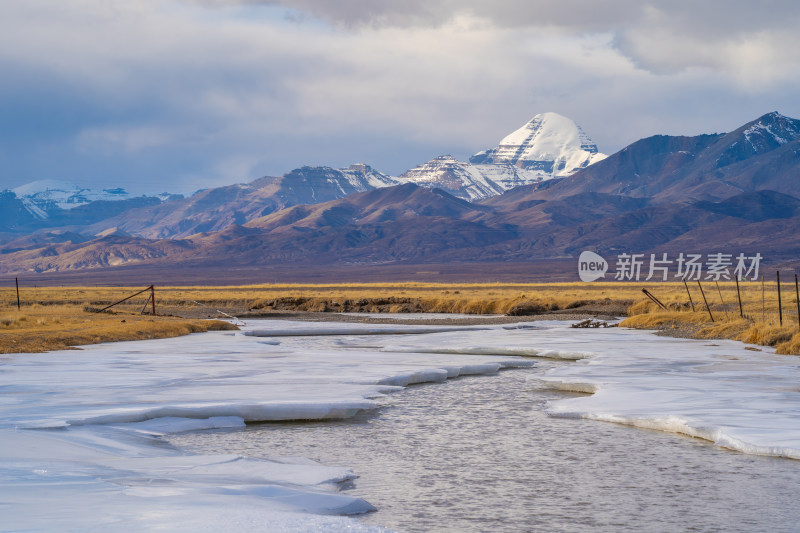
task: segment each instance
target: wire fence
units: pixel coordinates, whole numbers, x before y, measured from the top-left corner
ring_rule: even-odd
[[[736,279],[736,302],[732,309],[725,301],[718,281],[709,287],[710,282],[705,280],[705,288],[698,279],[695,296],[701,296],[695,300],[692,295],[691,286],[682,280],[689,300],[687,306],[691,306],[692,310],[696,309],[695,301],[707,312],[711,321],[716,322],[711,309],[716,308],[728,317],[727,311],[732,310],[735,314],[737,306],[739,317],[755,321],[759,314],[759,309],[754,309],[752,296],[749,302],[743,302],[742,291],[745,285],[751,290],[754,284],[760,284],[760,318],[762,322],[777,318],[780,325],[796,316],[798,328],[800,328],[800,283],[796,269],[791,269],[781,278],[781,270],[776,270],[774,278],[769,274],[760,276],[759,280],[750,280],[740,285],[740,280]],[[20,311],[25,299],[25,289],[38,289],[36,284],[27,285],[25,280],[18,277],[0,278],[0,286],[10,286],[12,290],[10,305]],[[156,315],[155,292],[154,284],[111,304],[98,311],[104,311],[148,291],[150,294],[142,309],[142,314],[150,304],[152,315]],[[720,301],[719,307],[709,302],[709,295],[706,291],[715,289]],[[130,284],[99,284],[91,284],[98,288],[130,287]],[[766,304],[776,295],[777,307],[774,311]],[[71,286],[57,286],[47,284],[48,289],[62,288],[66,290],[76,288]],[[645,296],[653,300],[656,296],[643,290]],[[33,298],[29,298],[28,304],[39,303]],[[663,302],[655,301],[656,305],[663,307]]]
[[[9,285],[12,289],[11,307],[16,306],[17,311],[21,311],[22,304],[26,303],[24,297],[25,293],[25,289],[39,289],[38,285],[25,285],[24,281],[17,277],[12,278],[0,278],[0,287]],[[156,316],[155,289],[154,285],[149,285],[148,287],[134,294],[113,303],[101,309],[92,311],[97,312],[104,311],[143,293],[149,291],[149,295],[141,312],[143,315],[148,305],[150,305],[152,314]],[[104,288],[108,289],[118,287],[130,287],[130,284],[111,285],[101,284],[94,284],[96,288]],[[62,285],[58,286],[47,285],[41,288],[50,290],[60,288],[65,290],[76,289],[76,287]],[[28,305],[40,303],[45,303],[36,298],[29,295]]]

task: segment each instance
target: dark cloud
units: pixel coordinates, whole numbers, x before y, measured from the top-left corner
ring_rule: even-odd
[[[208,5],[225,5],[238,4],[280,6],[320,19],[342,28],[440,26],[460,16],[475,16],[503,28],[553,28],[568,32],[613,34],[616,47],[639,66],[657,72],[671,72],[693,66],[719,67],[732,54],[747,52],[737,51],[735,45],[757,37],[762,34],[782,31],[795,34],[800,21],[800,3],[793,0],[767,0],[760,2],[741,0],[674,0],[670,1],[610,0],[599,2],[592,0],[389,0],[378,2],[371,0],[342,0],[334,2],[326,0],[198,0]],[[717,59],[707,57],[714,54],[723,56]]]
[[[400,0],[338,0],[334,2],[327,0],[195,0],[206,5],[253,5],[280,6],[306,13],[333,23],[347,26],[370,25],[406,27],[416,25],[440,25],[459,15],[470,14],[490,20],[500,26],[512,27],[529,26],[534,27],[553,26],[581,31],[619,31],[636,25],[645,25],[654,20],[691,34],[714,35],[747,32],[763,27],[792,27],[800,14],[800,4],[792,0],[764,0],[760,2],[741,0],[709,0],[701,2],[694,0],[649,1],[635,0],[607,0],[600,2],[593,0]]]

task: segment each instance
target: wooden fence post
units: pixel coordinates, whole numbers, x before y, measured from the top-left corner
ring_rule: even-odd
[[[711,311],[709,306],[705,295],[701,284],[699,280],[697,280],[698,285],[700,289],[703,299],[709,315],[712,322],[715,322]]]
[[[737,295],[738,303],[740,311],[740,318],[744,317],[743,313],[743,309],[741,297],[740,293],[739,282],[738,276],[735,278],[737,291]]]
[[[99,313],[111,308],[119,304],[129,300],[134,297],[147,291],[153,289],[152,285],[144,289],[123,299],[116,302],[107,306],[102,309],[95,311],[95,312]],[[154,303],[152,308],[155,309]],[[154,294],[151,292],[151,296]]]
[[[716,287],[718,290],[718,292],[720,299],[723,311],[725,315],[726,319],[728,319],[729,318],[727,312],[725,308],[725,303],[721,293],[721,290],[718,281],[715,281]]]
[[[154,285],[151,284],[150,288],[151,292],[151,295],[152,313],[154,317],[156,314],[155,298]]]
[[[688,285],[684,277],[683,282],[684,284],[688,295],[691,307],[693,312],[695,312],[695,308],[690,292],[688,288]]]
[[[642,288],[642,292],[653,302],[657,305],[663,310],[667,311],[667,307],[664,304],[648,291],[646,289]]]
[[[796,298],[796,302],[798,314],[798,325],[800,328],[800,288],[798,288],[798,276],[799,275],[795,274],[795,280]]]
[[[16,289],[17,303],[18,307],[18,311],[22,310],[21,309],[20,300],[19,290],[19,286],[18,277],[15,278]]]
[[[777,283],[778,297],[779,319],[779,323],[782,327],[782,306],[781,293],[780,278],[779,271],[776,271]]]

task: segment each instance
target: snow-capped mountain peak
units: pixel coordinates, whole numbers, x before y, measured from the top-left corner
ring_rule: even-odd
[[[342,197],[352,193],[363,192],[381,187],[396,185],[397,181],[393,178],[376,170],[365,164],[352,164],[348,168],[338,169],[330,167],[315,167],[305,166],[294,170],[284,176],[284,180],[291,185],[302,196],[305,203],[314,203]]]
[[[97,190],[81,187],[70,182],[49,180],[39,180],[11,189],[19,199],[29,199],[41,202],[52,202],[62,209],[70,209],[96,200],[116,200],[125,199],[131,197],[124,188],[113,188]]]
[[[364,190],[369,190],[369,188],[377,188],[396,185],[398,182],[393,178],[385,174],[374,169],[369,165],[362,163],[351,164],[347,169],[341,169],[342,173],[349,177],[354,186],[365,187]]]
[[[716,167],[720,168],[764,154],[782,146],[800,139],[800,120],[794,119],[784,116],[777,112],[772,112],[762,116],[755,120],[728,134],[729,143],[725,150],[721,153],[716,162]]]
[[[475,200],[496,195],[518,186],[571,175],[575,172],[607,157],[598,151],[597,146],[581,128],[570,119],[556,113],[543,113],[536,116],[520,128],[505,137],[497,147],[479,153],[470,158],[470,163],[459,162],[451,156],[438,157],[399,176],[399,181],[409,181],[421,186],[441,188],[463,199]]]
[[[773,112],[759,118],[748,126],[742,133],[755,150],[759,141],[762,143],[771,141],[778,145],[782,145],[792,141],[800,137],[800,121],[786,117],[777,112]]]
[[[504,188],[496,183],[473,165],[459,161],[450,155],[437,157],[402,174],[398,179],[403,182],[409,182],[423,187],[443,189],[459,197],[470,200],[488,197],[503,193]]]
[[[47,179],[34,181],[12,189],[12,191],[30,213],[41,219],[47,218],[50,211],[54,209],[67,210],[99,200],[123,200],[131,197],[124,188],[114,188],[99,190],[84,188],[69,182]]]
[[[550,112],[536,115],[527,123],[501,140],[497,147],[475,154],[469,161],[475,164],[503,164],[512,165],[525,169],[539,171],[552,177],[568,176],[578,170],[607,157],[599,152],[597,146],[585,132],[572,120],[556,113]]]

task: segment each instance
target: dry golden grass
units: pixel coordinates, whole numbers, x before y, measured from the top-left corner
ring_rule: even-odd
[[[21,311],[5,306],[0,307],[0,353],[28,353],[64,349],[81,345],[105,342],[173,337],[204,331],[236,328],[226,322],[211,320],[183,319],[172,317],[150,316],[131,313],[101,314],[85,311],[82,306],[58,304],[44,305],[24,306]]]
[[[629,309],[630,317],[621,324],[627,327],[650,329],[679,330],[681,334],[694,338],[703,339],[725,338],[738,340],[749,343],[775,347],[777,353],[800,355],[800,325],[798,321],[797,303],[793,284],[782,284],[782,298],[783,326],[779,322],[777,288],[775,283],[763,285],[757,282],[741,283],[741,293],[743,317],[741,317],[735,283],[726,282],[718,285],[704,282],[705,301],[696,283],[690,287],[696,310],[691,311],[686,288],[681,284],[664,284],[652,289],[669,310],[663,311],[646,298],[639,298]],[[707,300],[711,311],[711,317],[704,304]]]
[[[499,309],[511,302],[525,299],[555,304],[563,308],[576,301],[609,298],[615,300],[642,300],[641,288],[646,287],[667,305],[687,306],[688,301],[683,283],[577,283],[512,284],[500,283],[477,284],[398,283],[342,284],[284,284],[222,287],[157,287],[157,299],[160,304],[190,306],[199,304],[215,307],[253,307],[256,303],[283,297],[300,297],[330,299],[386,298],[392,297],[424,299],[432,307],[467,308],[471,305],[479,308],[489,304]],[[143,287],[21,287],[22,304],[38,303],[42,305],[57,304],[96,305],[107,304],[141,289]],[[711,283],[704,284],[705,293],[714,313],[720,306],[720,292],[725,302],[725,309],[731,311],[736,307],[736,293],[734,283],[720,283],[720,291]],[[751,315],[761,314],[761,285],[756,282],[748,282],[741,285],[745,312]],[[777,312],[775,287],[773,283],[765,287],[765,313]],[[0,288],[0,305],[10,306],[16,302],[14,287]],[[794,293],[785,284],[784,308],[788,313],[792,308]],[[699,311],[702,307],[702,300],[696,284],[690,286],[695,305]],[[147,294],[141,296],[138,306],[144,303]]]
[[[443,312],[450,312],[456,309],[466,312],[502,312],[512,304],[527,299],[555,304],[564,307],[575,301],[609,298],[631,300],[640,294],[638,285],[609,283],[523,284],[480,284],[384,283],[379,284],[264,285],[221,287],[157,287],[157,299],[160,305],[190,307],[200,305],[212,308],[253,308],[275,298],[361,299],[366,298],[411,298],[424,300],[426,307]],[[107,304],[141,289],[141,287],[58,287],[30,288],[22,287],[23,303],[95,305]],[[0,289],[0,304],[10,305],[16,301],[13,288]],[[139,305],[147,298],[144,294]]]
[[[780,354],[789,354],[796,355],[800,354],[800,333],[795,333],[790,340],[780,343],[776,345],[776,352]]]
[[[698,330],[708,323],[708,317],[700,313],[683,312],[675,311],[663,311],[647,308],[647,311],[635,311],[636,308],[641,308],[643,302],[639,301],[634,304],[630,309],[629,314],[632,315],[623,322],[625,326],[640,329],[663,329],[680,324],[686,326],[693,326]]]
[[[697,284],[689,285],[695,309],[692,313],[685,286],[681,283],[569,283],[513,284],[504,283],[466,284],[410,283],[329,284],[285,284],[223,287],[156,287],[157,309],[159,313],[188,316],[221,317],[217,310],[232,314],[251,311],[255,313],[279,309],[314,311],[421,312],[484,314],[530,313],[595,305],[628,310],[629,317],[624,324],[629,327],[671,329],[699,338],[735,338],[755,343],[776,346],[780,353],[800,353],[800,337],[797,333],[797,317],[793,287],[784,284],[784,328],[777,327],[777,291],[774,283],[745,282],[740,285],[745,318],[740,318],[735,284],[728,282],[717,284],[707,282],[702,285],[716,322],[711,323]],[[203,322],[138,316],[148,296],[144,294],[114,309],[129,313],[130,317],[88,314],[82,310],[84,306],[102,307],[137,291],[143,287],[67,287],[21,288],[23,321],[15,318],[16,297],[13,287],[0,289],[0,347],[8,353],[8,337],[2,337],[18,329],[33,331],[48,324],[69,332],[65,345],[120,339],[144,338],[189,332]],[[646,287],[669,308],[663,311],[643,296],[641,288]],[[43,309],[62,307],[67,313],[49,318]],[[63,316],[73,314],[82,317],[83,322],[65,324]],[[87,327],[97,323],[97,333]],[[62,320],[61,325],[47,320]],[[59,335],[50,335],[51,343]]]
[[[341,311],[341,304],[346,301],[351,302],[398,299],[381,306],[369,304],[359,305],[356,310],[378,312],[401,312],[405,311],[480,314],[506,314],[516,306],[550,309],[568,309],[582,302],[619,300],[632,301],[638,292],[636,286],[620,284],[480,284],[385,283],[377,284],[266,285],[222,287],[156,287],[157,311],[166,314],[221,317],[217,309],[232,314],[250,310],[260,312],[280,308],[273,304],[280,299],[308,299],[303,303],[292,302],[281,308],[309,311]],[[35,288],[21,287],[23,310],[32,303],[43,305],[87,305],[100,308],[137,291],[142,287],[53,287]],[[15,305],[16,297],[13,288],[2,288],[0,292],[0,308]],[[121,308],[138,312],[144,304],[147,295],[143,294]]]

